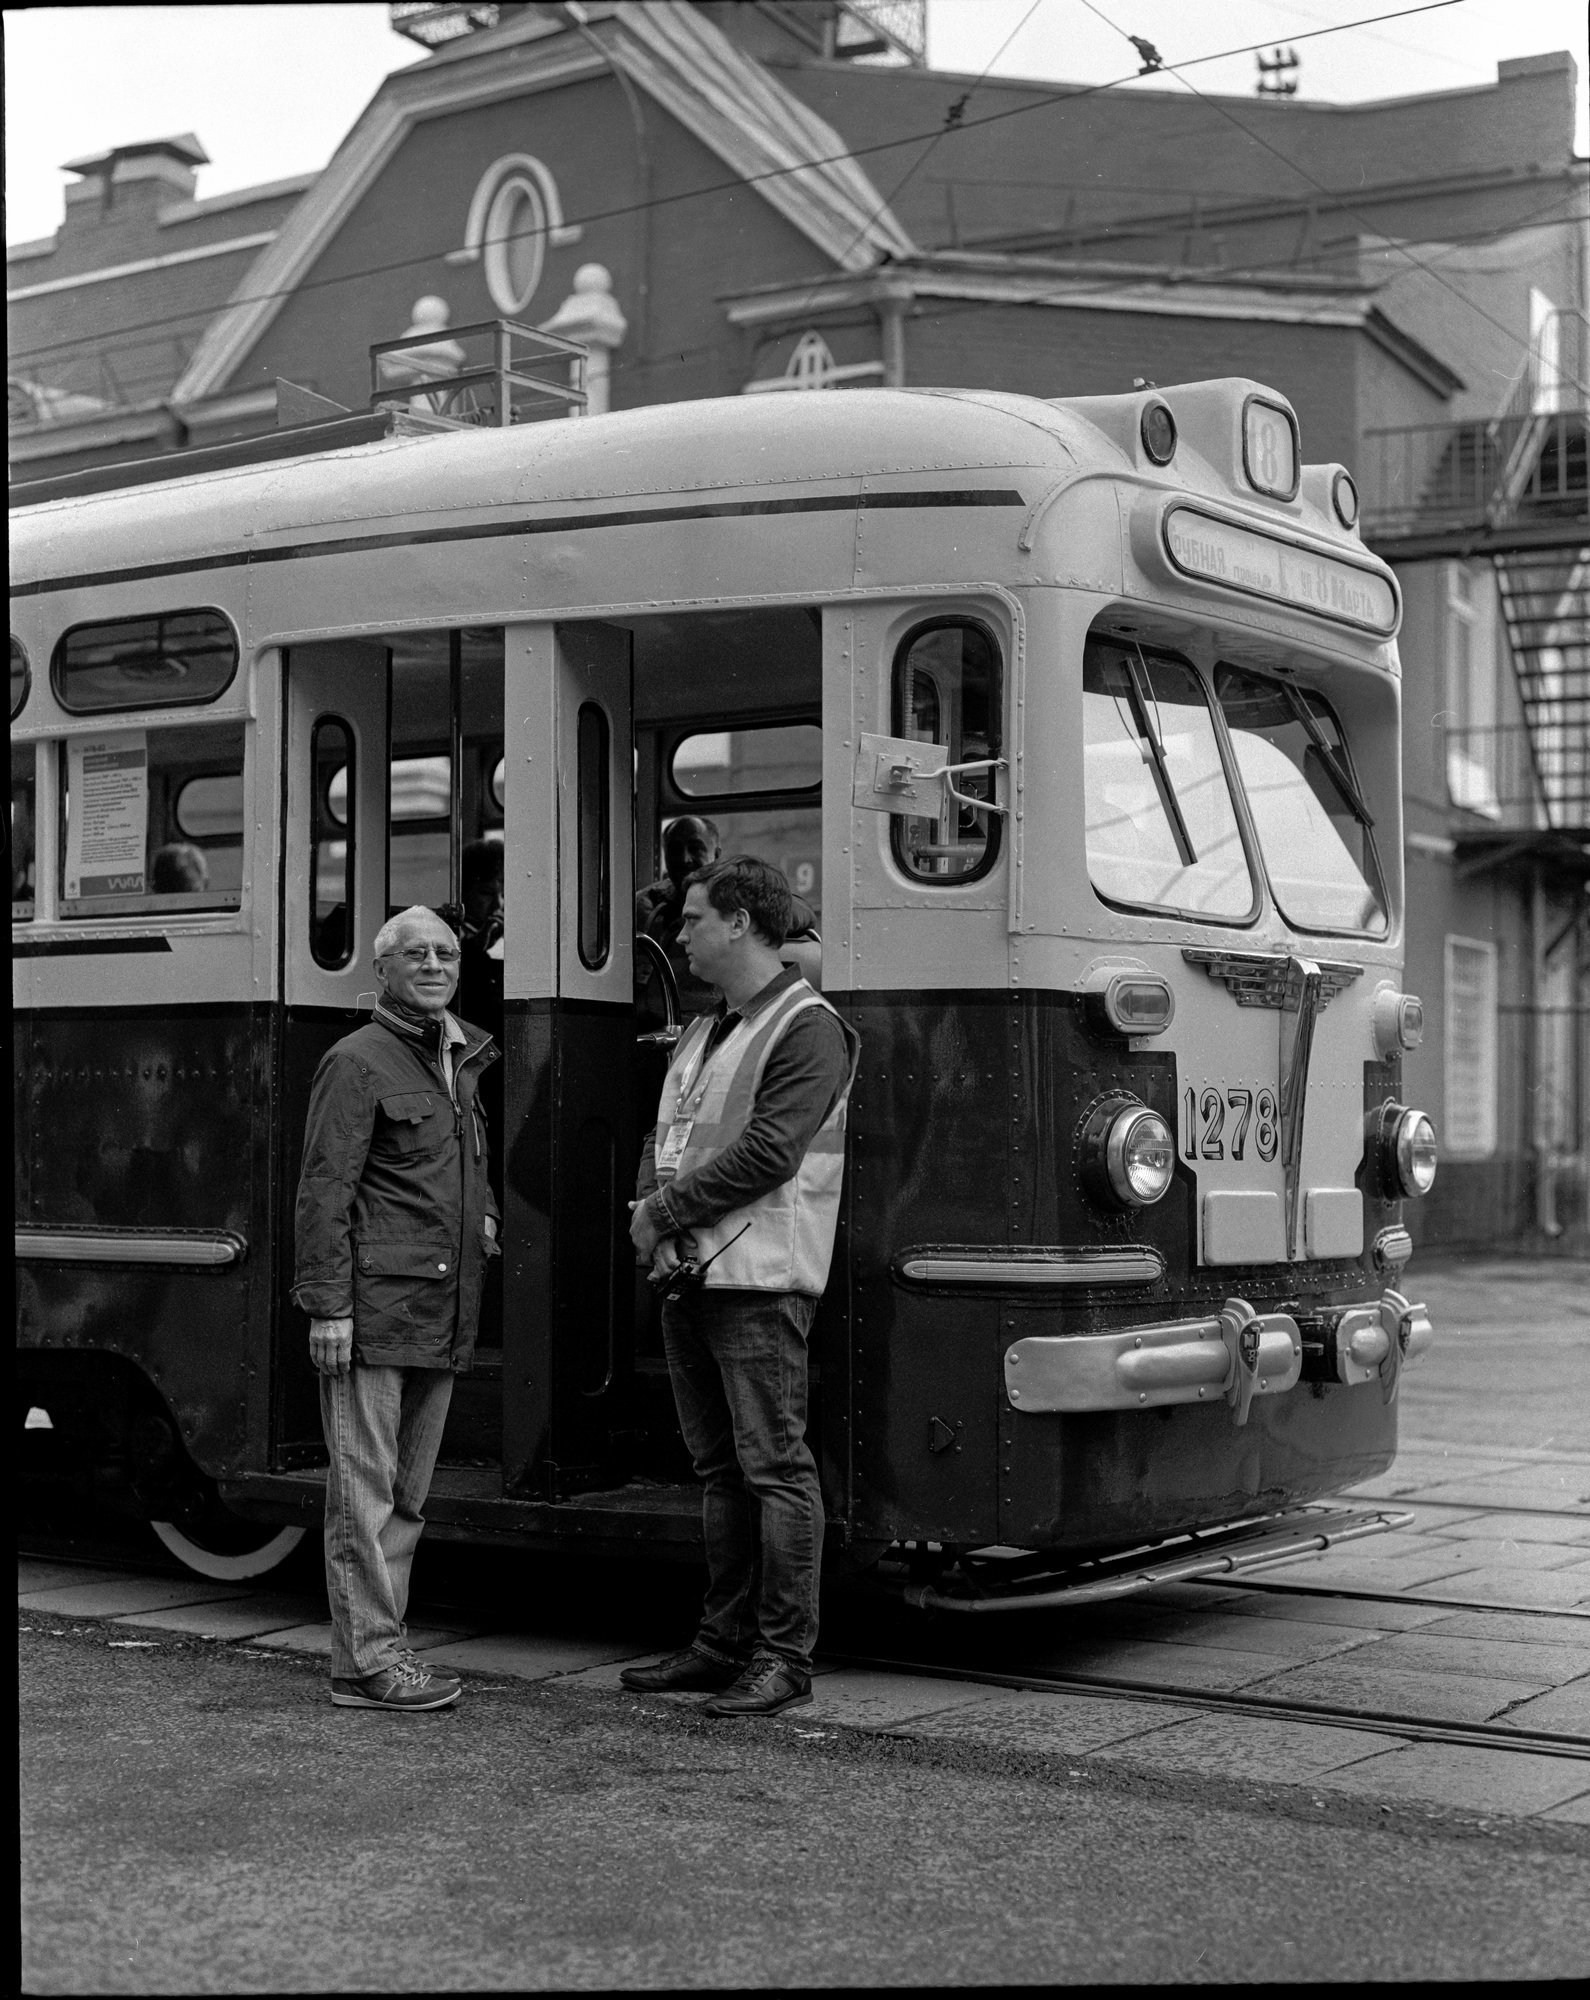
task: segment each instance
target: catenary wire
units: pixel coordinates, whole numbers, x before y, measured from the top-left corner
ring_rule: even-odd
[[[1247,139],[1260,146],[1320,194],[1330,194],[1344,212],[1369,227],[1368,219],[1335,191],[1329,189],[1283,150],[1272,144],[1218,101],[1178,73],[1176,80],[1200,102],[1226,120]],[[1524,353],[1530,352],[1532,342],[1474,301],[1440,273],[1403,246],[1394,242],[1387,245],[1449,292],[1468,309],[1503,334]],[[1080,4],[1129,42],[1134,39],[1090,0],[1082,0]]]

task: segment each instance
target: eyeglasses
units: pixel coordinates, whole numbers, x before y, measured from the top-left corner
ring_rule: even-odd
[[[456,947],[427,945],[423,947],[409,947],[383,955],[389,958],[399,958],[412,967],[421,968],[432,955],[444,967],[459,963],[461,953]]]

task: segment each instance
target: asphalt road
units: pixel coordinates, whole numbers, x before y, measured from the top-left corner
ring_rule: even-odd
[[[1590,1971],[1590,1843],[1582,1829],[1475,1820],[1320,1793],[1023,1761],[813,1729],[796,1711],[774,1723],[721,1723],[588,1690],[474,1681],[458,1711],[414,1719],[333,1710],[325,1701],[323,1663],[178,1639],[111,1648],[106,1627],[58,1626],[22,1617],[24,1980],[29,1992],[541,1989],[618,1987],[1537,1977]]]

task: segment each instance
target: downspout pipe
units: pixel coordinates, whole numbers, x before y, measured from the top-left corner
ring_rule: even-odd
[[[1550,1024],[1544,1001],[1547,985],[1547,907],[1542,867],[1538,861],[1532,870],[1530,915],[1531,1001],[1531,1137],[1536,1166],[1535,1212],[1536,1226],[1545,1238],[1554,1239],[1563,1233],[1556,1211],[1555,1157],[1552,1148],[1546,1090],[1550,1055],[1548,1044]]]

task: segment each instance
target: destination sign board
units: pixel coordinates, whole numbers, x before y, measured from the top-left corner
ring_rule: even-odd
[[[1184,573],[1388,637],[1397,629],[1397,599],[1391,583],[1376,572],[1185,506],[1168,511],[1164,529],[1166,547],[1174,565]]]

